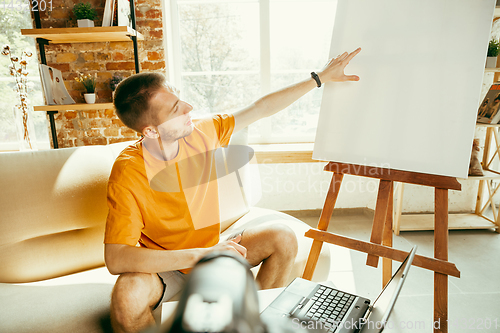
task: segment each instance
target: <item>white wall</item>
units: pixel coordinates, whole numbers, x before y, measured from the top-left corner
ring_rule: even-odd
[[[270,208],[280,210],[301,210],[322,209],[332,175],[332,173],[323,171],[324,163],[304,163],[302,164],[272,164],[260,165],[259,169],[262,186],[262,197],[257,206],[265,208]],[[374,209],[378,190],[378,180],[348,175],[344,177],[340,193],[337,201],[336,208],[365,208]],[[434,212],[434,189],[429,187],[413,185],[406,185],[403,198],[403,212]],[[478,183],[474,181],[460,180],[462,191],[449,191],[449,212],[469,212],[474,209]]]

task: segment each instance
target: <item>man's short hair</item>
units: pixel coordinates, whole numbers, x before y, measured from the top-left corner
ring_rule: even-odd
[[[155,113],[152,112],[150,102],[152,97],[163,87],[167,87],[175,94],[175,88],[168,83],[164,75],[160,73],[139,73],[129,77],[119,83],[113,95],[113,102],[119,119],[128,127],[140,133],[146,126],[153,125],[157,125],[158,120]]]

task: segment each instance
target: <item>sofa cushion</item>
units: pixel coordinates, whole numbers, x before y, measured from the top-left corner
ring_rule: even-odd
[[[0,311],[2,319],[0,323],[0,331],[6,333],[36,332],[41,333],[66,332],[77,333],[104,332],[109,325],[110,296],[117,277],[110,274],[105,267],[48,280],[32,283],[14,284],[0,283]]]
[[[111,168],[117,155],[129,143],[123,143],[107,146],[93,146],[43,151],[6,153],[0,154],[0,189],[0,227],[1,231],[0,236],[0,282],[18,283],[35,281],[64,275],[104,265],[103,252],[103,232],[107,213],[106,196],[106,186]]]

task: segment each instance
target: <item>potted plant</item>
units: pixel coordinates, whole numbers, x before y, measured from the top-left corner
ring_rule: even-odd
[[[79,72],[77,72],[78,76],[74,79],[83,85],[86,91],[86,93],[84,93],[84,96],[86,103],[91,104],[95,103],[96,97],[95,91],[96,85],[97,74],[92,75],[88,74],[84,74]]]
[[[92,7],[90,3],[77,3],[73,8],[73,12],[77,20],[78,27],[94,27],[94,23],[93,20],[97,17],[97,13],[95,9],[93,8]]]
[[[500,44],[498,40],[494,39],[491,39],[489,43],[488,49],[487,56],[486,68],[496,68],[497,64],[497,56],[499,55],[500,49]]]

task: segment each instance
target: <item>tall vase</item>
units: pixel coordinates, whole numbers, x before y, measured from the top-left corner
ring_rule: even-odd
[[[30,107],[24,110],[18,106],[14,106],[13,109],[16,128],[16,132],[18,140],[19,146],[19,151],[34,150],[38,150],[35,132],[35,129],[32,116],[32,111]]]

